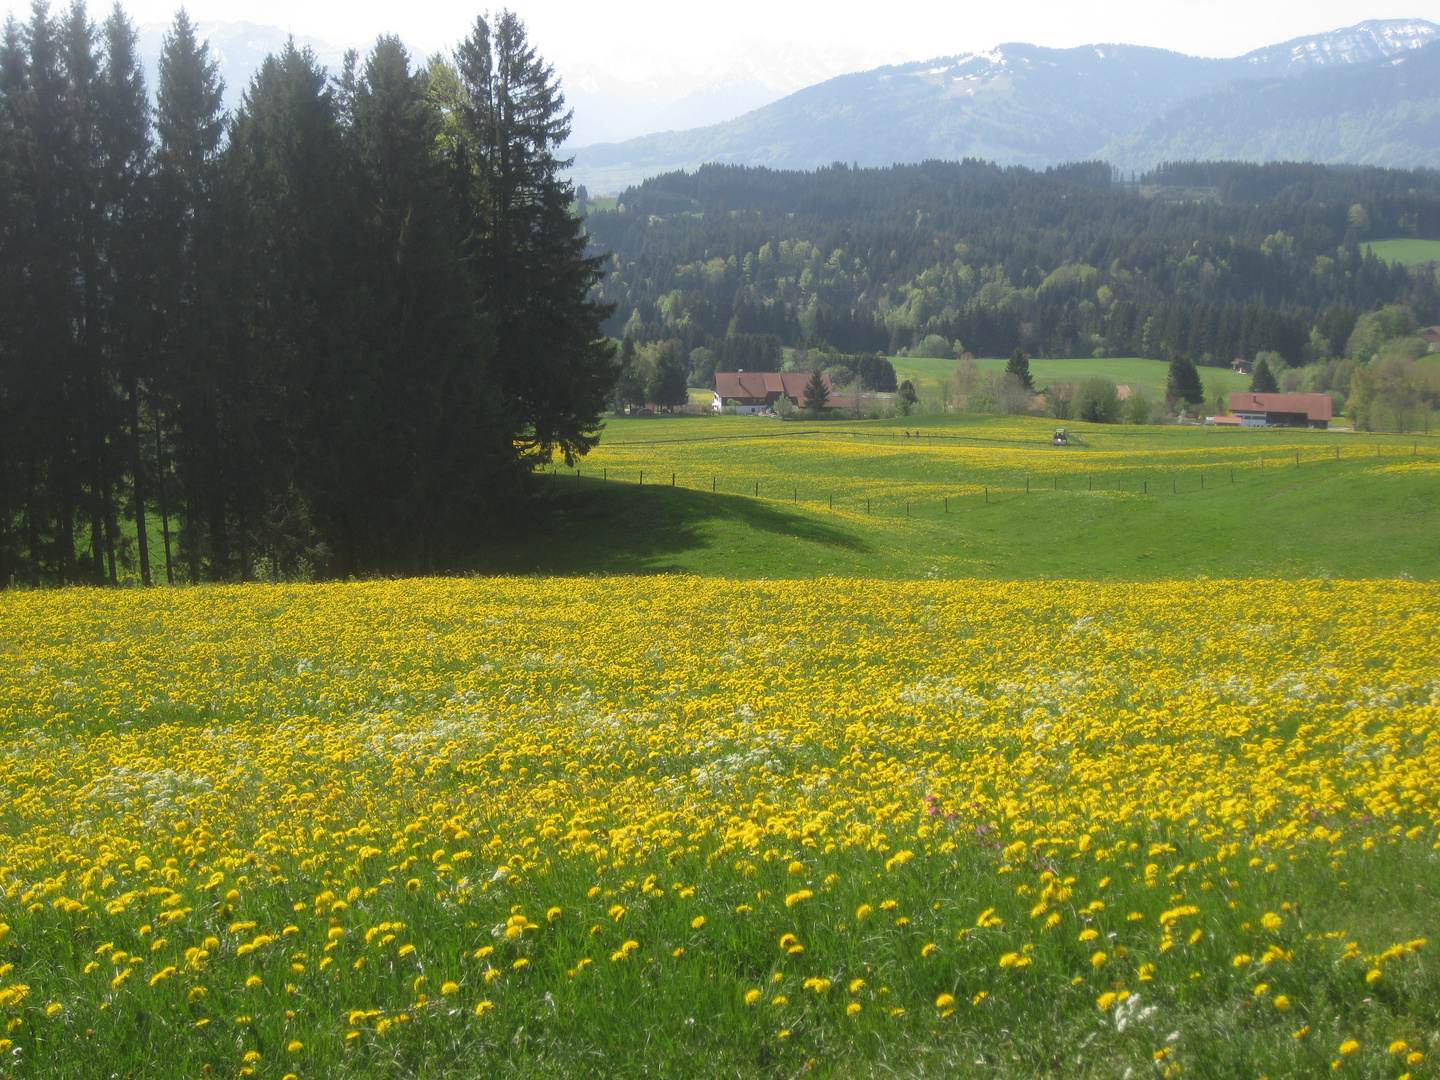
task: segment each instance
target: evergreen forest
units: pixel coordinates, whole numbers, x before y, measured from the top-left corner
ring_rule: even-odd
[[[1198,163],[1166,165],[1128,184],[1097,161],[1035,171],[966,160],[877,168],[832,167],[807,173],[718,165],[653,178],[622,193],[615,208],[592,212],[585,222],[599,250],[612,253],[600,295],[616,307],[608,329],[639,343],[674,339],[686,350],[706,349],[722,370],[796,346],[850,354],[902,352],[939,340],[956,355],[1006,356],[1018,347],[1040,357],[1139,356],[1165,360],[1180,352],[1212,366],[1270,351],[1292,366],[1341,355],[1358,316],[1381,306],[1399,306],[1424,325],[1440,320],[1440,293],[1432,267],[1409,270],[1366,253],[1366,240],[1393,237],[1440,238],[1440,172],[1290,164]]]
[[[594,294],[602,268],[588,246],[556,153],[570,121],[556,80],[513,13],[479,20],[453,55],[418,63],[394,37],[329,73],[295,44],[264,62],[232,115],[224,112],[216,63],[183,10],[166,37],[152,96],[136,53],[136,31],[119,6],[98,24],[80,2],[55,16],[38,0],[27,22],[7,21],[0,44],[0,572],[9,583],[113,582],[129,570],[147,583],[450,569],[519,492],[535,462],[583,454],[597,439],[599,414],[614,384],[613,346],[600,332],[607,310]]]

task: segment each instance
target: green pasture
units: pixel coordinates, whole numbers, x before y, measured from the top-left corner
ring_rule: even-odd
[[[477,555],[477,571],[512,573],[686,573],[739,578],[811,578],[827,576],[1142,579],[1217,577],[1437,577],[1440,562],[1440,439],[1311,431],[1068,424],[1082,445],[1052,447],[1054,422],[1032,417],[933,416],[889,421],[802,423],[740,417],[610,420],[598,449],[571,471],[562,465],[542,479],[531,507]]]
[[[1383,259],[1409,266],[1431,263],[1440,263],[1440,240],[1392,239],[1372,242],[1366,245],[1366,249]]]
[[[1077,383],[1085,378],[1102,377],[1130,387],[1132,391],[1144,393],[1154,401],[1164,396],[1168,372],[1167,362],[1140,358],[1082,358],[1078,359],[1030,359],[1030,369],[1037,389],[1042,389],[1051,382]],[[955,360],[912,357],[896,357],[891,360],[900,379],[913,378],[923,392],[941,378],[952,375],[956,364]],[[1206,401],[1213,401],[1216,394],[1248,389],[1251,377],[1237,374],[1228,368],[1200,367],[1199,372],[1206,391]],[[982,373],[1003,370],[1007,362],[1005,358],[980,358],[976,361]]]

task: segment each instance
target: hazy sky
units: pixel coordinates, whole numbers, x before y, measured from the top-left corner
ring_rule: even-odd
[[[641,74],[730,52],[746,39],[798,44],[860,57],[899,55],[914,59],[983,49],[1010,40],[1057,46],[1115,42],[1160,46],[1201,55],[1228,56],[1299,35],[1336,28],[1372,18],[1426,18],[1440,23],[1440,0],[1156,0],[1012,0],[1009,4],[968,0],[920,0],[892,5],[860,0],[732,0],[704,3],[693,0],[511,0],[544,54],[557,61],[589,61],[618,74]],[[453,0],[404,4],[378,0],[188,0],[194,18],[269,24],[338,44],[365,44],[381,32],[396,32],[414,46],[427,50],[449,45],[463,37],[479,7]],[[175,0],[123,0],[128,12],[140,23],[169,20]],[[103,0],[91,0],[97,10],[109,5]]]

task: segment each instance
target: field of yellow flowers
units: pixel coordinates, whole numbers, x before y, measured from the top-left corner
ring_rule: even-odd
[[[740,582],[670,576],[0,593],[0,1077],[216,1078],[799,1075],[1428,1077],[1440,1048],[1440,983],[1430,942],[1440,914],[1440,586],[1409,582],[1010,583]]]

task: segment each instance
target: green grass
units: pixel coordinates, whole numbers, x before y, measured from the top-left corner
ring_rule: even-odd
[[[1030,369],[1038,390],[1053,381],[1076,382],[1093,377],[1102,377],[1144,393],[1154,401],[1164,396],[1169,364],[1162,361],[1139,358],[1083,358],[1079,359],[1030,359]],[[899,378],[914,378],[920,380],[921,388],[955,372],[955,360],[904,357],[891,359]],[[1239,375],[1227,368],[1201,367],[1200,374],[1209,401],[1217,394],[1248,389],[1250,376]],[[999,358],[982,358],[976,361],[982,373],[1003,370],[1008,360]]]
[[[1146,579],[1213,577],[1436,577],[1439,570],[1440,440],[1325,432],[1069,425],[1086,445],[1054,449],[1047,441],[1055,423],[1035,418],[937,416],[878,422],[786,423],[748,418],[611,420],[600,448],[574,472],[563,469],[543,480],[530,510],[477,556],[477,570],[513,573],[690,573],[736,578],[806,578],[824,576]]]
[[[1366,249],[1383,259],[1409,266],[1440,262],[1440,240],[1392,239],[1373,242],[1366,245]]]

